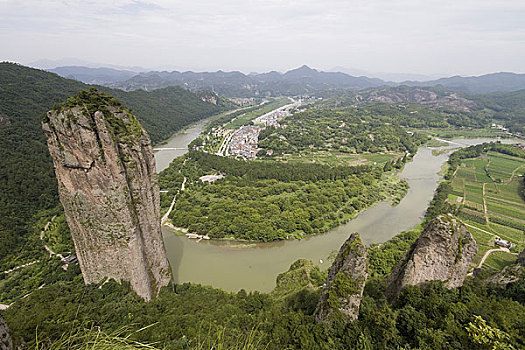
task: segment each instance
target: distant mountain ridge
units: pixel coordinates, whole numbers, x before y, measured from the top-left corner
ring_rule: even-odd
[[[269,96],[311,94],[320,90],[345,89],[362,89],[381,86],[390,84],[379,79],[364,77],[356,77],[340,72],[325,72],[316,70],[304,65],[304,66],[282,73],[274,71],[266,73],[253,73],[247,75],[239,71],[225,72],[220,70],[216,72],[205,72],[153,71],[131,75],[131,71],[108,68],[93,68],[76,66],[60,67],[48,70],[64,77],[73,79],[88,83],[95,83],[128,91],[141,89],[148,91],[170,86],[180,86],[192,91],[209,90],[224,96],[233,97]]]
[[[502,72],[498,73],[494,73],[478,76],[467,77],[457,76],[422,82],[412,81],[403,82],[402,85],[417,86],[442,86],[450,90],[471,94],[485,94],[497,92],[510,92],[525,89],[525,74],[520,74],[508,72]]]
[[[415,87],[442,87],[452,91],[474,95],[498,92],[509,92],[525,89],[525,74],[510,73],[506,72],[467,77],[456,76],[425,81],[410,80],[399,83],[391,82],[365,76],[353,76],[343,72],[324,72],[304,65],[298,68],[282,73],[275,71],[245,74],[238,71],[225,72],[221,70],[215,72],[171,71],[154,71],[138,73],[130,70],[122,70],[110,68],[93,68],[78,66],[59,67],[49,70],[67,78],[71,78],[87,83],[95,83],[127,91],[140,89],[149,91],[170,86],[179,86],[191,91],[210,90],[220,95],[228,97],[244,97],[290,95],[313,94],[317,92],[335,90],[360,90],[381,87],[410,86]]]
[[[121,70],[110,68],[94,68],[78,66],[65,66],[63,67],[59,67],[47,70],[63,77],[80,81],[89,84],[106,84],[128,80],[139,73],[135,71],[125,70]]]

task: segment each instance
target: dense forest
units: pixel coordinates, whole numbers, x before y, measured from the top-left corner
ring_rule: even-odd
[[[507,127],[511,132],[525,134],[525,90],[505,93],[497,93],[475,96],[473,98],[479,105],[489,111],[492,118]]]
[[[369,109],[365,110],[357,109],[319,109],[315,108],[310,110],[290,116],[281,121],[282,128],[267,127],[259,135],[259,146],[265,150],[273,150],[275,155],[286,153],[295,153],[307,151],[331,150],[350,153],[393,151],[415,153],[419,145],[426,141],[426,136],[407,133],[407,130],[395,124],[396,118],[386,113],[384,115],[375,110]]]
[[[40,216],[51,216],[59,212],[57,191],[53,168],[41,126],[41,117],[56,104],[81,90],[91,87],[79,82],[62,78],[55,74],[10,63],[0,63],[0,194],[0,236],[2,240],[0,247],[0,271],[6,270],[16,265],[30,261],[43,250],[38,238],[39,229],[33,225]],[[203,101],[201,97],[180,88],[168,88],[152,92],[136,91],[129,93],[103,88],[120,98],[136,113],[137,117],[145,127],[153,141],[158,142],[167,137],[173,132],[192,122],[223,110],[228,106],[219,99],[217,105]]]
[[[385,277],[419,234],[417,230],[403,233],[382,245],[372,247],[369,252],[369,279],[366,285],[358,321],[351,323],[337,322],[314,325],[313,313],[320,294],[319,287],[326,278],[325,273],[304,262],[295,263],[290,270],[277,277],[277,286],[272,293],[245,292],[229,293],[208,287],[190,284],[174,285],[165,289],[157,299],[147,303],[134,294],[127,284],[119,285],[113,281],[99,285],[84,286],[80,275],[70,274],[60,281],[36,291],[7,310],[4,315],[18,341],[21,337],[30,345],[35,343],[37,327],[41,346],[60,338],[85,341],[85,337],[72,337],[72,333],[84,335],[94,328],[100,338],[105,333],[123,332],[133,340],[153,344],[160,349],[393,349],[517,349],[525,347],[525,298],[523,281],[512,283],[505,288],[486,285],[482,280],[468,278],[463,288],[447,290],[441,282],[431,282],[419,287],[407,287],[395,303],[389,304],[384,296]]]
[[[179,194],[170,217],[175,226],[187,228],[192,232],[207,234],[212,238],[232,238],[254,241],[269,241],[313,234],[323,232],[349,220],[358,212],[378,201],[390,199],[397,204],[406,193],[408,186],[405,181],[395,176],[383,174],[383,167],[361,166],[333,166],[302,163],[294,164],[263,161],[245,161],[193,151],[182,160],[178,159],[159,175],[161,188],[169,193],[163,197],[162,206],[168,206],[172,197],[180,187],[184,177],[187,179],[185,192]],[[225,177],[210,184],[202,183],[199,176],[224,173]]]

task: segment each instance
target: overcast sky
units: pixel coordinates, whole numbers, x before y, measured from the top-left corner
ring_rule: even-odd
[[[339,66],[377,72],[395,72],[454,75],[474,75],[502,71],[525,72],[525,0],[303,0],[176,0],[0,0],[0,59],[25,63],[43,59],[79,58],[87,61],[118,65],[169,69],[265,71],[273,70],[284,71],[304,64],[324,70]]]

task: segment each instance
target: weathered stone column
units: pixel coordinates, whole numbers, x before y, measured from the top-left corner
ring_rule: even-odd
[[[358,318],[359,312],[359,308],[368,273],[367,257],[366,248],[362,243],[359,234],[353,233],[342,246],[337,256],[328,273],[328,279],[314,314],[316,323],[324,322],[328,322],[337,317],[342,317],[348,321],[354,321]]]
[[[92,88],[70,98],[57,109],[48,112],[43,124],[50,153],[53,159],[60,197],[71,232],[80,266],[86,283],[97,283],[106,278],[112,278],[118,281],[129,281],[133,289],[146,300],[156,296],[161,288],[169,283],[171,274],[161,234],[159,189],[154,156],[149,137],[136,118],[115,99]]]

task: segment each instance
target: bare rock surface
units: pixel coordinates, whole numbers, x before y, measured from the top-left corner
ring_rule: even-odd
[[[114,98],[93,89],[81,92],[63,103],[59,109],[48,112],[43,124],[50,153],[53,159],[60,197],[72,235],[85,283],[97,283],[106,278],[129,281],[134,291],[147,300],[157,295],[161,287],[169,283],[171,275],[161,234],[159,189],[154,157],[150,139],[135,117]]]
[[[366,247],[362,243],[359,234],[353,233],[342,246],[337,256],[328,273],[328,278],[320,299],[314,314],[316,323],[324,322],[328,322],[337,317],[343,317],[348,321],[353,321],[357,319],[359,314],[359,308],[368,272]]]
[[[462,286],[472,259],[477,252],[477,243],[461,222],[452,216],[446,215],[441,215],[430,222],[416,242],[411,247],[404,257],[396,266],[387,280],[388,285],[386,291],[387,296],[391,301],[396,299],[405,287],[409,285],[419,285],[429,281],[439,280],[444,282],[447,288],[456,288]]]
[[[404,86],[398,87],[376,88],[361,92],[356,95],[356,101],[361,102],[403,103],[414,103],[432,107],[444,107],[459,111],[463,111],[467,112],[476,107],[476,102],[464,98],[455,93],[449,92],[439,94],[431,90],[421,88]]]
[[[0,317],[0,350],[12,350],[13,348],[13,343],[10,335],[10,331],[1,315]]]
[[[11,123],[8,117],[0,112],[0,128],[2,128],[4,126],[10,125]]]

